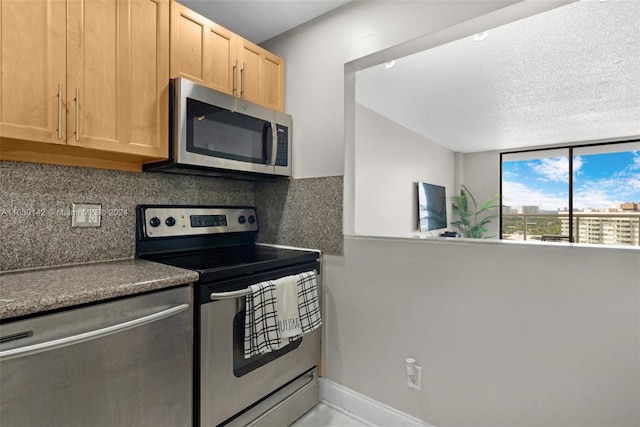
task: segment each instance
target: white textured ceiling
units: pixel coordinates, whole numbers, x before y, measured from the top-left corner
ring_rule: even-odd
[[[248,40],[258,44],[338,7],[347,3],[351,0],[178,0],[182,4],[228,29]]]
[[[389,69],[381,65],[358,72],[356,78],[356,99],[358,103],[454,151],[472,152],[633,136],[640,136],[640,0],[584,0],[490,30],[487,38],[480,42],[466,38],[397,60],[395,66]]]

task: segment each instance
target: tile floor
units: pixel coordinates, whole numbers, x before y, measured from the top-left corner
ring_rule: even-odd
[[[320,403],[289,427],[367,427],[372,425],[370,424],[362,422],[326,405]]]

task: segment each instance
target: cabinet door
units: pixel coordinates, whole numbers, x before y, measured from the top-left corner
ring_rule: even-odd
[[[284,111],[284,62],[281,58],[258,46],[246,40],[242,40],[242,47],[239,54],[241,63],[241,79],[240,86],[241,90],[240,97],[248,100],[280,111]]]
[[[205,83],[222,92],[237,96],[238,63],[237,58],[237,41],[239,37],[228,30],[214,23],[211,23],[207,28],[207,36],[204,55],[207,66],[208,75],[206,76]]]
[[[263,103],[262,89],[263,85],[262,57],[264,50],[258,46],[246,40],[242,40],[242,45],[240,49],[239,59],[240,63],[240,97],[249,101],[261,104]]]
[[[68,144],[100,150],[149,156],[153,158],[167,157],[168,78],[169,74],[168,55],[168,0],[68,0],[68,45],[67,74],[69,106],[68,111]]]
[[[204,83],[206,78],[205,47],[209,22],[207,19],[173,0],[171,3],[171,44],[170,48],[171,52],[170,66],[171,68],[171,78],[184,77],[196,82]]]
[[[126,114],[124,119],[130,122],[125,124],[127,139],[120,141],[126,143],[125,152],[166,159],[168,155],[168,120],[169,46],[169,0],[128,0],[130,13],[128,18],[131,25],[128,36],[129,44],[125,66],[128,76],[122,97],[126,104],[121,104],[121,108]]]
[[[119,109],[126,84],[122,51],[127,41],[119,35],[120,14],[124,14],[124,2],[109,0],[68,0],[67,84],[68,112],[67,116],[68,130],[68,144],[99,149],[116,145],[123,139],[125,130],[121,125],[121,116],[124,112]]]
[[[61,1],[8,1],[2,0],[0,6],[0,137],[60,144],[64,144],[66,139],[64,117],[66,80],[65,59],[65,3]]]
[[[236,83],[238,78],[237,63],[237,36],[225,28],[216,24],[173,0],[171,6],[171,78],[184,77],[196,82],[204,84],[222,92],[237,96]]]
[[[284,61],[279,57],[269,52],[265,52],[263,59],[264,88],[263,93],[263,104],[268,107],[280,111],[284,111],[284,76]]]

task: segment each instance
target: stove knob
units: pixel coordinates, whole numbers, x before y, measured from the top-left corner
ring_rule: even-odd
[[[248,218],[248,220],[250,224],[254,224],[256,221],[256,220],[255,216],[251,215]]]
[[[168,217],[165,221],[166,225],[170,227],[174,226],[176,223],[176,222],[175,218],[171,217]]]
[[[246,221],[246,217],[243,215],[242,215],[238,218],[238,222],[241,224],[244,224]]]
[[[156,217],[154,217],[149,220],[149,224],[153,227],[158,227],[161,223],[160,219]]]

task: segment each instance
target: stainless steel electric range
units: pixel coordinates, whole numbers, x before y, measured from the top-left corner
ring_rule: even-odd
[[[318,369],[320,354],[320,329],[316,329],[278,350],[248,358],[244,358],[245,297],[250,294],[249,285],[314,270],[318,273],[317,283],[321,283],[320,252],[256,243],[258,223],[255,207],[184,206],[143,205],[136,208],[136,257],[196,271],[200,277],[194,288],[194,426],[287,426],[318,402]]]

